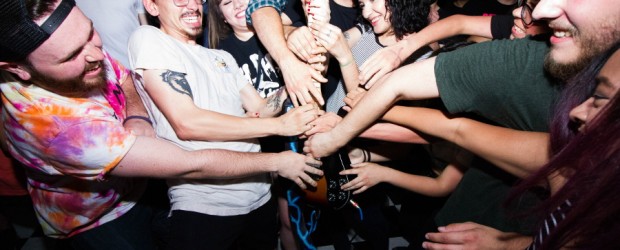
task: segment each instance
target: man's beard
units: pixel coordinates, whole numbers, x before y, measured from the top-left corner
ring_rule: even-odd
[[[561,63],[557,62],[551,57],[551,53],[548,53],[545,58],[544,65],[545,69],[554,77],[562,81],[568,80],[582,70],[591,63],[593,59],[602,54],[614,45],[620,38],[620,32],[615,24],[611,24],[594,34],[580,34],[580,32],[573,29],[572,31],[575,38],[579,38],[579,46],[580,44],[579,56],[576,61],[565,63]]]
[[[33,69],[30,71],[31,77],[30,81],[36,85],[52,92],[62,95],[75,97],[87,95],[94,90],[99,89],[104,89],[107,85],[107,67],[105,63],[101,62],[100,61],[101,69],[98,75],[94,78],[86,81],[84,78],[85,72],[75,78],[62,80],[55,79],[39,73],[39,72]]]

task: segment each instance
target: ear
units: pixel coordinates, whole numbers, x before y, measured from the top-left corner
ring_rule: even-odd
[[[150,15],[157,17],[159,14],[158,8],[155,2],[154,1],[156,0],[142,0],[144,8]]]
[[[20,79],[25,81],[30,80],[31,76],[29,72],[23,68],[23,66],[13,63],[4,62],[0,62],[0,69],[11,73],[19,77]]]

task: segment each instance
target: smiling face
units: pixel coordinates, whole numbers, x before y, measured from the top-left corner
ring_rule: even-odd
[[[546,23],[542,22],[533,22],[529,26],[525,27],[522,20],[522,12],[527,22],[530,22],[532,19],[532,15],[531,10],[535,7],[538,2],[537,0],[531,0],[526,2],[529,7],[519,7],[513,10],[512,14],[514,18],[514,23],[510,37],[510,39],[518,39],[523,38],[529,35],[535,35],[544,33],[550,31]],[[522,9],[527,8],[524,10]]]
[[[545,64],[546,68],[552,75],[561,79],[567,79],[586,66],[595,57],[611,47],[616,41],[620,40],[620,4],[615,0],[541,0],[533,12],[533,17],[538,20],[546,20],[553,32],[551,39],[551,50],[547,56]]]
[[[195,43],[195,39],[202,33],[202,20],[203,8],[199,1],[193,0],[189,0],[187,5],[179,7],[175,5],[173,0],[150,0],[145,2],[145,8],[152,16],[157,16],[160,22],[160,29],[165,33],[181,41],[189,43]]]
[[[596,80],[597,82],[597,86],[593,95],[593,96],[588,99],[580,105],[571,110],[570,115],[571,119],[580,124],[579,131],[583,131],[587,126],[605,106],[613,96],[615,96],[620,88],[620,49],[612,55],[605,64],[597,76]]]
[[[390,19],[390,15],[387,10],[385,0],[359,0],[359,6],[362,10],[362,16],[367,20],[368,20],[373,28],[373,32],[378,35],[382,35],[388,33],[392,30]]]
[[[63,95],[79,95],[84,94],[94,89],[101,88],[106,85],[105,73],[103,61],[104,55],[101,49],[102,43],[97,32],[93,29],[92,22],[75,6],[67,17],[53,34],[38,48],[27,57],[27,65],[22,65],[29,74],[29,79],[25,79],[42,88]],[[41,25],[47,18],[35,22]]]
[[[247,8],[249,0],[222,0],[219,5],[220,10],[223,16],[225,21],[229,24],[235,34],[239,36],[244,33],[251,32],[248,28],[247,23],[245,17],[245,11]]]

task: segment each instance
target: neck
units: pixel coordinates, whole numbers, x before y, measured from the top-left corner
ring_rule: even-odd
[[[249,30],[234,30],[233,32],[236,37],[240,40],[243,41],[247,41],[255,35],[255,33]]]

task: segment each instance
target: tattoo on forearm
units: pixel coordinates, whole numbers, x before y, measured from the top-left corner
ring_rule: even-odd
[[[271,108],[273,112],[275,112],[282,108],[283,100],[283,92],[285,88],[286,87],[280,87],[277,91],[277,92],[272,95],[268,97],[266,106],[268,107],[266,108]]]
[[[161,75],[163,81],[167,83],[172,89],[179,93],[187,95],[191,98],[193,99],[193,95],[191,89],[187,80],[184,76],[187,74],[168,70]]]
[[[345,31],[344,33],[343,31],[343,35],[344,37],[347,41],[350,40],[350,36],[349,32]]]

